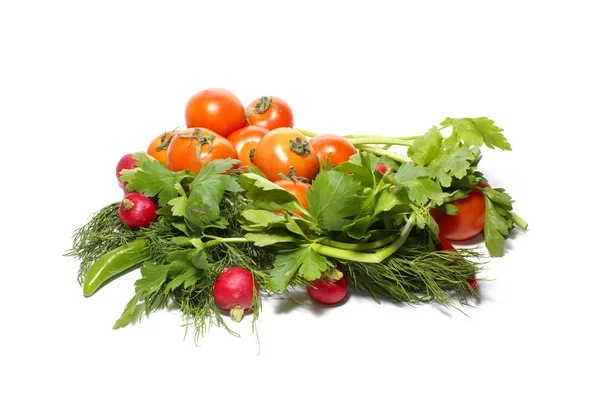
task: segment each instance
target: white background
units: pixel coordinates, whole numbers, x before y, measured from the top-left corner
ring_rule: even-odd
[[[2,138],[1,261],[0,399],[198,399],[215,395],[227,399],[443,399],[597,399],[598,319],[597,201],[600,69],[598,58],[599,25],[591,1],[447,2],[367,1],[157,2],[6,1],[0,7],[0,122]],[[515,200],[515,211],[531,224],[526,233],[515,230],[504,257],[491,260],[484,269],[490,281],[480,282],[481,302],[463,312],[427,305],[413,307],[384,304],[353,294],[343,306],[327,309],[315,307],[300,291],[297,304],[288,298],[265,299],[255,335],[247,318],[235,327],[242,337],[236,338],[216,327],[196,345],[191,335],[185,337],[177,311],[159,313],[133,327],[115,331],[110,328],[133,293],[134,271],[86,300],[76,281],[77,261],[61,256],[71,246],[71,234],[95,211],[122,196],[114,177],[115,164],[123,154],[145,149],[152,137],[183,123],[183,109],[191,94],[208,87],[227,87],[245,103],[264,94],[285,98],[294,110],[298,127],[321,132],[419,135],[446,117],[488,117],[502,127],[514,151],[485,150],[481,168],[495,187],[505,187]]]

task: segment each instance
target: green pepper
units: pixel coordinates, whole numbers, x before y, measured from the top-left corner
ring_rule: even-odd
[[[92,295],[105,283],[111,279],[125,272],[131,268],[149,258],[150,253],[147,247],[147,240],[143,238],[138,238],[127,243],[106,253],[102,256],[92,265],[87,273],[83,288],[84,296],[88,297]]]

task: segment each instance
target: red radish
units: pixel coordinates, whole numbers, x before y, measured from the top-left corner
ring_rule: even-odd
[[[449,250],[455,250],[455,248],[446,238],[441,235],[437,235],[440,242],[436,245],[436,250],[440,251]]]
[[[342,301],[347,296],[348,285],[347,281],[342,271],[336,268],[333,277],[322,278],[311,282],[311,286],[307,286],[307,291],[310,297],[317,302],[330,305],[336,304]]]
[[[442,235],[438,235],[438,238],[440,242],[436,245],[436,250],[440,251],[451,250],[455,250],[455,248],[450,241],[449,241],[444,237]],[[477,287],[477,281],[474,275],[473,275],[467,279],[469,285],[474,289]]]
[[[116,175],[118,182],[119,186],[123,188],[126,193],[130,193],[125,189],[127,182],[121,182],[120,179],[121,174],[121,170],[126,169],[132,169],[136,168],[136,161],[133,157],[132,153],[130,153],[125,155],[121,158],[117,164],[116,169]]]
[[[383,174],[385,174],[387,170],[387,167],[384,165],[386,164],[378,163],[375,168],[375,169]]]
[[[123,223],[132,229],[138,229],[142,227],[148,227],[152,222],[157,221],[156,206],[153,200],[140,193],[132,192],[125,196],[121,202],[118,213]]]
[[[223,270],[216,280],[213,291],[213,295],[215,302],[219,308],[229,311],[232,319],[237,322],[241,321],[245,311],[249,310],[253,304],[255,290],[258,294],[259,288],[250,271],[241,267],[228,267]]]

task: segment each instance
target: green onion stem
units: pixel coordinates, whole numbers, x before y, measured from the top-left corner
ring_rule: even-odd
[[[353,145],[374,144],[393,145],[405,146],[409,146],[413,144],[413,140],[408,140],[400,138],[387,137],[381,136],[371,137],[367,137],[347,138]]]

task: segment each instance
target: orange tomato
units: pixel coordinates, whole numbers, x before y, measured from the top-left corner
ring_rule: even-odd
[[[294,168],[296,177],[303,177],[309,181],[313,180],[319,171],[319,160],[312,147],[303,134],[296,130],[291,128],[278,128],[268,132],[257,145],[254,155],[254,164],[265,176],[269,180],[273,182],[281,179],[280,173],[287,177]]]
[[[213,131],[225,138],[238,129],[244,127],[246,124],[245,108],[237,96],[228,90],[221,88],[210,88],[198,92],[191,97],[188,101],[185,108],[185,121],[188,128],[205,128]]]
[[[166,164],[167,150],[169,144],[173,133],[177,131],[166,131],[158,136],[152,141],[148,147],[147,152],[152,157],[161,162]]]
[[[292,194],[297,198],[300,203],[304,208],[308,208],[308,202],[306,197],[306,193],[310,187],[307,183],[291,180],[279,180],[274,182],[274,183]],[[296,210],[292,211],[297,214],[301,217],[304,217],[304,215],[301,211]],[[282,211],[276,210],[274,211],[277,212],[282,213]]]
[[[238,155],[238,159],[241,161],[240,166],[253,165],[252,161],[255,149],[257,145],[265,134],[269,132],[269,130],[263,127],[255,126],[248,126],[235,131],[226,138],[232,143],[236,150]]]
[[[168,169],[175,171],[189,170],[197,174],[206,163],[216,159],[237,159],[237,153],[230,141],[211,130],[203,128],[188,128],[176,133],[172,138],[167,150],[166,164]]]

